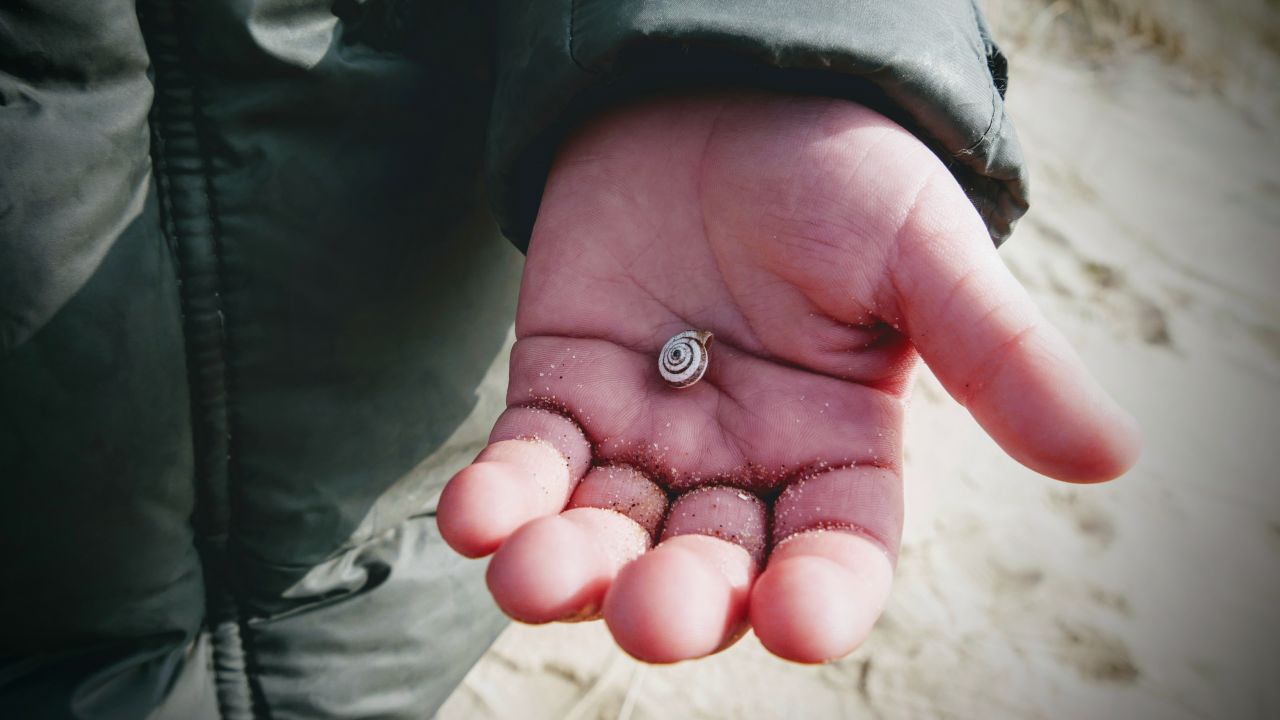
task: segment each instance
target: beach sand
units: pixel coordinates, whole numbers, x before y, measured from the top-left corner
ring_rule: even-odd
[[[1136,469],[1115,483],[1070,487],[1039,476],[1006,457],[926,371],[918,380],[907,432],[907,525],[894,593],[883,619],[866,644],[849,658],[813,668],[772,658],[751,635],[717,657],[671,666],[645,666],[617,650],[602,623],[509,628],[437,715],[442,720],[498,718],[994,718],[1280,718],[1280,161],[1275,5],[1261,0],[1202,12],[1189,3],[1169,3],[1170,21],[1152,19],[1122,2],[1003,2],[992,8],[992,20],[1011,59],[1010,110],[1031,163],[1033,209],[1000,254],[1107,387],[1140,419],[1147,447]],[[506,368],[496,369],[491,394],[499,395]]]

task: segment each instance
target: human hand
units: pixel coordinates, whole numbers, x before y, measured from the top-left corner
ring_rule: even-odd
[[[1003,265],[974,209],[943,164],[911,134],[871,110],[841,100],[731,93],[660,101],[615,110],[579,131],[562,148],[549,177],[528,254],[518,311],[506,411],[496,423],[488,448],[449,482],[438,506],[439,531],[452,548],[471,558],[494,553],[486,579],[499,606],[526,623],[603,617],[621,647],[643,661],[668,662],[711,654],[731,644],[750,625],[767,649],[792,661],[819,662],[847,654],[864,639],[886,602],[902,528],[902,434],[904,413],[919,356],[1007,453],[1032,469],[1064,481],[1089,482],[1114,478],[1132,465],[1141,443],[1135,423],[1106,396]],[[657,352],[672,335],[690,328],[714,332],[707,375],[693,387],[673,390],[658,376]]]

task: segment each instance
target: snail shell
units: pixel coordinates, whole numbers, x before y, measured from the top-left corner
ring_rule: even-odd
[[[679,333],[670,339],[662,348],[658,363],[660,373],[665,381],[674,388],[688,387],[699,381],[707,369],[709,358],[709,346],[714,336],[711,332],[690,330]]]

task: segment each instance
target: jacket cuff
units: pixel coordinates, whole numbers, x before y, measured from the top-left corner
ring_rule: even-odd
[[[971,199],[997,245],[1005,239],[1028,206],[1024,161],[1016,135],[1005,113],[1006,64],[973,0],[689,0],[510,0],[499,9],[497,75],[486,150],[485,173],[496,217],[504,233],[521,249],[526,249],[553,155],[566,134],[585,117],[604,106],[646,92],[712,84],[742,86],[847,98],[876,109],[910,130],[943,160]]]

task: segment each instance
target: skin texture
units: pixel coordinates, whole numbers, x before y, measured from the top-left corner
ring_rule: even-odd
[[[671,662],[716,653],[752,627],[767,649],[790,660],[819,663],[851,652],[865,638],[886,603],[902,527],[902,429],[915,367],[922,357],[952,395],[1012,457],[1047,476],[1076,483],[1118,477],[1136,460],[1139,430],[1092,379],[1059,333],[1049,326],[999,259],[977,214],[943,164],[912,135],[882,116],[848,101],[743,93],[652,100],[614,110],[582,128],[562,147],[549,178],[530,247],[519,304],[506,412],[495,426],[490,447],[451,480],[439,502],[439,529],[449,545],[470,558],[495,553],[486,576],[494,598],[512,617],[529,623],[602,617],[622,648],[642,661]],[[657,352],[671,336],[689,328],[715,332],[707,375],[690,389],[667,388],[656,371]]]

